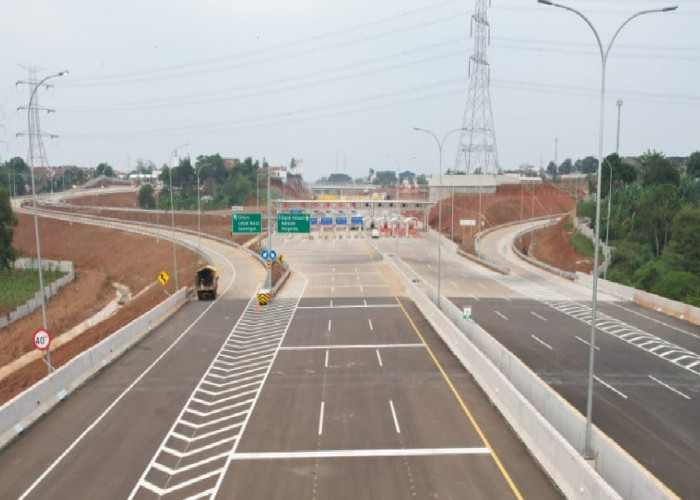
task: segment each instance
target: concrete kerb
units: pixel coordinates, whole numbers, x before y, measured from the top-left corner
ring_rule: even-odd
[[[169,317],[186,302],[186,289],[182,288],[153,309],[133,321],[103,341],[73,359],[33,386],[0,407],[0,448],[4,447],[18,435],[82,384],[97,373],[104,367],[119,357],[127,350]]]
[[[555,483],[568,498],[622,498],[586,462],[581,456],[553,427],[516,388],[500,370],[456,327],[454,322],[449,318],[411,282],[400,271],[398,266],[391,259],[387,259],[390,263],[403,284],[407,293],[453,353],[473,376],[493,403],[503,415]],[[498,355],[509,365],[517,365],[517,359],[510,358],[504,348]],[[457,315],[461,314],[454,305],[445,300],[446,307],[454,309]]]

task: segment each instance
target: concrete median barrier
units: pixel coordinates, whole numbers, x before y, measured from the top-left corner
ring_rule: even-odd
[[[442,309],[437,308],[433,300],[402,271],[405,265],[386,259],[402,283],[407,293],[453,353],[473,376],[535,458],[567,498],[591,499],[612,498],[631,498],[647,500],[660,500],[674,497],[673,493],[606,435],[594,428],[592,442],[595,460],[589,463],[582,456],[585,432],[585,419],[579,412],[553,390],[524,364],[471,319],[465,319],[461,310],[443,297],[441,301]]]

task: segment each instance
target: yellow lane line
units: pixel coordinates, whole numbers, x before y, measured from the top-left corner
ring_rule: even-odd
[[[380,269],[380,274],[387,285],[392,295],[397,302],[418,337],[425,347],[430,357],[442,375],[448,386],[457,400],[485,446],[489,450],[492,457],[502,475],[510,487],[514,495],[517,499],[522,500],[523,498],[517,487],[505,468],[497,454],[493,449],[485,435],[451,380],[434,353],[413,321],[391,285],[391,282],[384,277],[384,270]]]

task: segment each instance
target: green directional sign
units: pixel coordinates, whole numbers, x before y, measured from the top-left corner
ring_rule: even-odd
[[[310,214],[288,213],[277,213],[277,233],[310,233]]]
[[[262,227],[262,218],[260,213],[234,213],[232,217],[232,233],[261,233]]]

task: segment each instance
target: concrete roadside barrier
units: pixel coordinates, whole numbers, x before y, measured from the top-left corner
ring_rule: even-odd
[[[80,354],[36,384],[0,407],[0,449],[6,445],[35,421],[61,401],[87,380],[120,356],[171,315],[186,302],[186,289],[184,287],[154,308],[133,321],[90,349]]]

